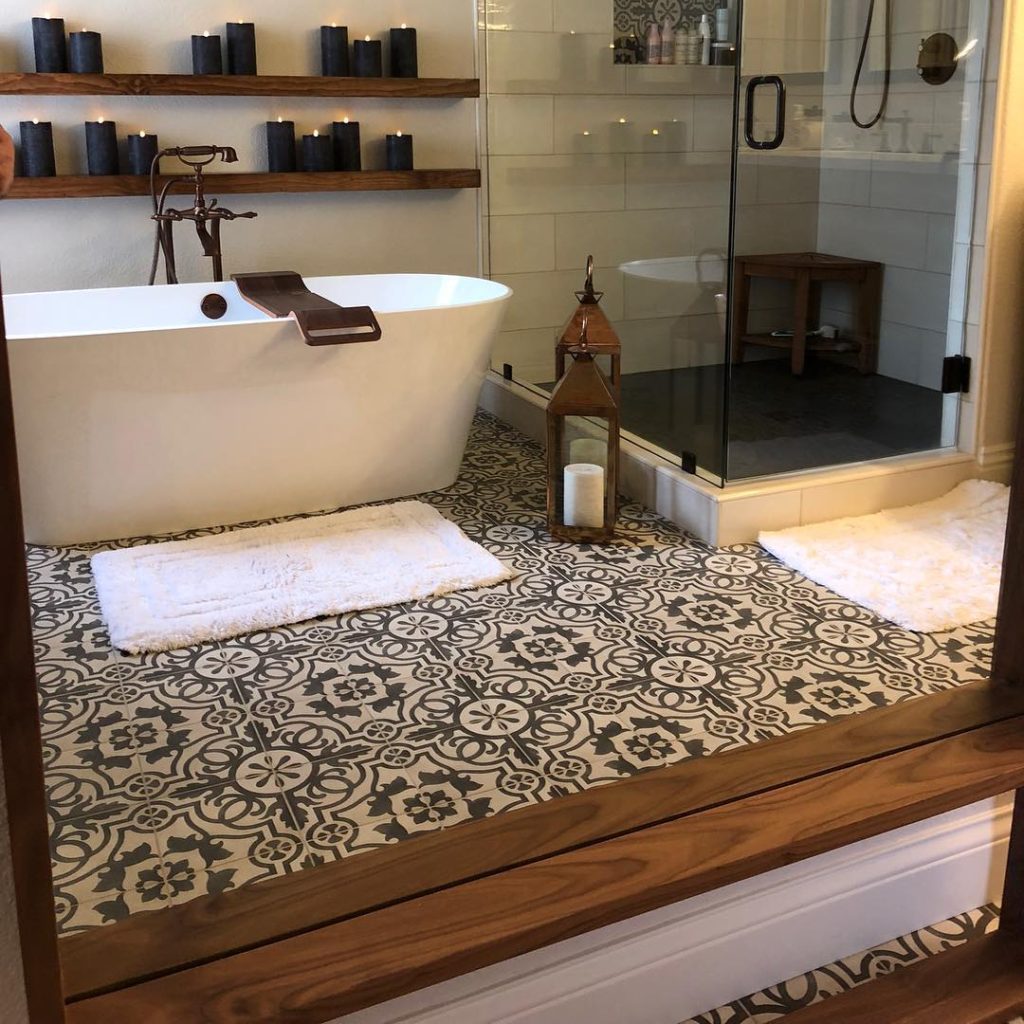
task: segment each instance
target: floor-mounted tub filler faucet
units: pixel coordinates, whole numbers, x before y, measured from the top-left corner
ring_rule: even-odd
[[[154,158],[150,172],[150,191],[153,207],[152,219],[156,222],[156,234],[149,283],[154,285],[161,253],[164,258],[167,283],[172,284],[178,283],[174,246],[173,226],[175,222],[192,221],[202,245],[204,256],[211,258],[213,266],[213,281],[223,281],[223,259],[221,243],[221,221],[243,218],[250,219],[257,216],[256,212],[235,213],[219,205],[217,199],[206,200],[205,189],[204,168],[219,159],[226,163],[237,163],[237,154],[232,147],[204,146],[191,146],[165,149]],[[189,209],[166,209],[166,203],[171,189],[178,183],[191,184],[194,188],[193,206]],[[174,157],[192,169],[192,174],[169,176],[158,193],[157,168],[162,157]]]

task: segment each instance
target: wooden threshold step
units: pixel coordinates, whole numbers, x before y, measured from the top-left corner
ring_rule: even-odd
[[[785,1024],[1005,1024],[1024,1009],[1024,938],[1002,930],[925,959],[912,966],[785,1016]]]

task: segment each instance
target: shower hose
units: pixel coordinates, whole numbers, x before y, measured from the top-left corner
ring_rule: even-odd
[[[861,129],[871,129],[883,119],[887,108],[890,90],[892,57],[891,0],[885,0],[885,33],[884,37],[885,61],[883,92],[877,113],[870,121],[860,121],[856,111],[856,100],[870,39],[876,4],[876,0],[870,0],[860,52],[850,96],[850,115],[854,124]]]

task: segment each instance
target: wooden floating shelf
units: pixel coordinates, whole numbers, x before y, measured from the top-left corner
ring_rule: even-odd
[[[417,78],[373,78],[257,75],[119,74],[0,73],[0,94],[44,95],[145,96],[282,96],[320,98],[324,97],[415,98],[477,98],[480,94],[480,79]]]
[[[213,173],[205,175],[206,190],[211,194],[228,193],[280,193],[430,190],[480,188],[481,172],[477,169],[425,169],[406,171],[255,173]],[[86,174],[37,178],[16,177],[7,199],[42,199],[149,196],[149,176],[143,175],[90,176]],[[170,176],[160,176],[157,180],[161,187]]]

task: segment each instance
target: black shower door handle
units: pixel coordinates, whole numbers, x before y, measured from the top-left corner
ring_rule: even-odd
[[[785,136],[786,87],[782,78],[776,75],[753,76],[749,81],[746,88],[746,98],[744,136],[748,147],[758,150],[774,150],[781,146]],[[772,85],[776,91],[776,124],[774,137],[765,141],[758,141],[754,136],[754,110],[756,91],[761,85]]]

